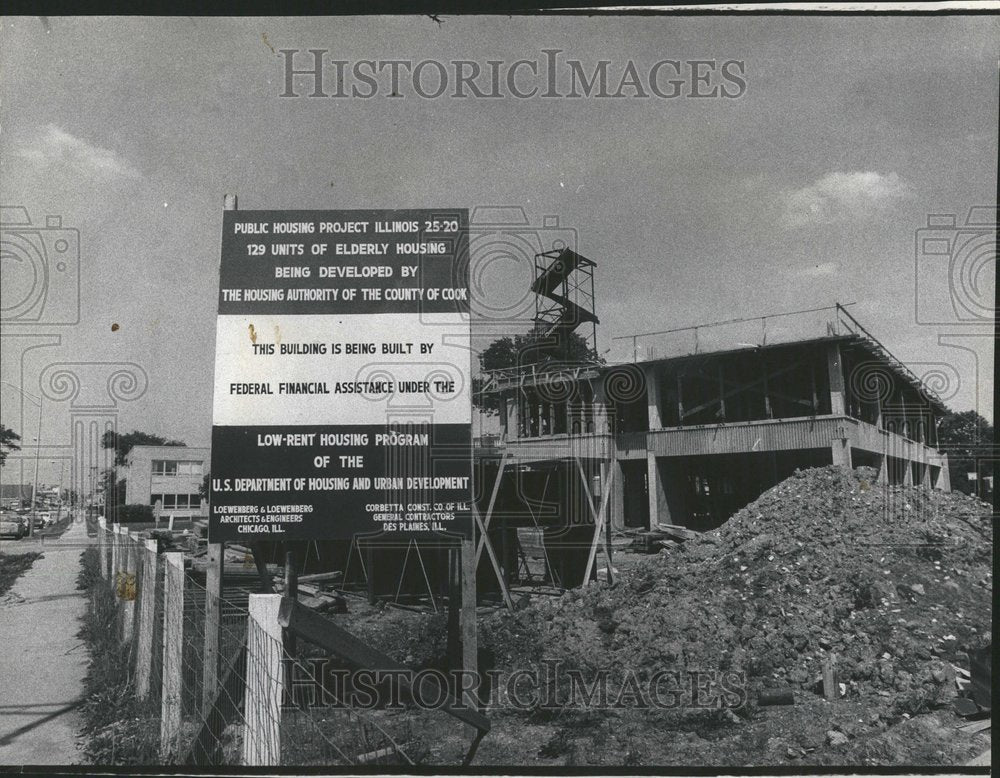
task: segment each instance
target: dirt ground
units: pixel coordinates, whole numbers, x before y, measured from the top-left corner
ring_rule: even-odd
[[[818,765],[833,766],[962,765],[990,747],[990,730],[972,735],[956,731],[956,726],[966,723],[946,708],[893,722],[892,714],[862,701],[827,701],[814,697],[791,706],[762,708],[749,719],[733,723],[690,723],[687,729],[666,728],[646,712],[630,710],[597,717],[591,722],[557,720],[546,724],[529,724],[519,717],[501,715],[492,717],[493,729],[480,747],[475,763],[482,765],[520,764],[534,766],[587,765],[606,766],[705,766]],[[830,744],[828,732],[842,733],[845,743]]]
[[[989,748],[989,730],[972,735],[956,729],[967,722],[953,712],[957,670],[969,669],[969,652],[989,642],[992,625],[992,529],[989,506],[967,496],[876,484],[873,470],[826,467],[799,472],[771,489],[717,530],[655,555],[618,553],[616,582],[523,602],[518,610],[480,609],[480,667],[498,673],[489,714],[494,728],[480,746],[475,765],[841,765],[845,766],[962,765]],[[446,666],[446,617],[384,607],[373,608],[352,596],[349,614],[336,617],[345,627],[413,669]],[[428,764],[456,763],[469,740],[462,726],[428,721],[421,736]],[[836,699],[826,700],[821,693],[824,667],[835,670]],[[587,700],[576,693],[604,677],[609,695]],[[758,705],[761,694],[791,693],[794,705]],[[527,689],[506,683],[517,670],[543,679]],[[675,683],[667,703],[651,692],[665,678]]]

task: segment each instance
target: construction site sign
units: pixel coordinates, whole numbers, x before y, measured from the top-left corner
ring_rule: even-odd
[[[374,531],[418,537],[447,532],[471,538],[471,364],[467,248],[468,212],[463,209],[384,211],[226,211],[224,215],[217,328],[211,468],[210,540],[337,539]]]

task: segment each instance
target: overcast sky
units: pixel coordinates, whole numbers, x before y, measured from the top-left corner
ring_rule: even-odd
[[[52,213],[80,231],[82,321],[73,327],[4,328],[2,379],[39,390],[42,371],[54,362],[135,362],[148,374],[148,390],[138,401],[120,403],[119,423],[205,446],[210,440],[214,340],[223,193],[237,193],[243,209],[521,206],[533,226],[552,215],[573,231],[580,251],[596,261],[600,349],[611,347],[611,336],[855,300],[854,314],[900,358],[953,376],[945,398],[956,409],[976,408],[991,419],[992,344],[979,327],[917,323],[919,295],[942,301],[949,295],[947,265],[915,282],[915,235],[932,213],[958,213],[993,203],[996,183],[998,18],[978,18],[507,18],[263,19],[5,19],[0,40],[1,80],[0,191],[4,205],[24,205],[36,223]],[[514,99],[397,98],[281,99],[284,49],[326,48],[335,59],[534,60],[553,47],[592,68],[604,58],[619,75],[631,59],[641,73],[662,59],[745,61],[746,91],[738,98]],[[517,264],[494,267],[483,281],[496,300],[515,299],[529,279]],[[3,387],[3,422],[23,433],[20,399]],[[992,300],[992,280],[971,270],[963,296]],[[11,338],[13,333],[60,334],[60,345],[24,350],[31,338]],[[66,421],[53,421],[50,436],[68,438]]]

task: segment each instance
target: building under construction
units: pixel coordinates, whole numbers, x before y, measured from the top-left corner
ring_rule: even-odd
[[[613,548],[641,542],[660,529],[681,538],[716,527],[797,469],[833,464],[873,467],[880,482],[950,490],[947,459],[937,448],[937,425],[947,409],[938,397],[841,306],[695,325],[622,337],[630,358],[610,365],[596,360],[595,262],[567,249],[538,255],[532,289],[536,296],[535,325],[515,365],[484,374],[476,403],[499,413],[500,434],[479,437],[474,445],[477,522],[490,538],[476,550],[479,594],[500,593],[511,607],[510,592],[528,585],[532,591],[576,587],[603,567],[611,577]],[[312,543],[303,563],[343,571],[343,587],[366,587],[370,598],[435,603],[454,594],[459,564],[453,543],[359,537],[346,548],[340,543]]]
[[[569,334],[584,326],[584,340],[597,322],[593,305],[593,262],[565,249],[539,263],[533,288],[539,298],[535,348],[516,366],[485,375],[482,399],[499,411],[501,435],[481,438],[476,449],[480,507],[506,574],[517,578],[527,528],[563,539],[566,549],[590,545],[598,512],[605,511],[609,528],[619,533],[671,525],[694,530],[712,529],[796,469],[830,464],[874,467],[881,482],[949,490],[947,459],[937,448],[937,424],[947,410],[939,398],[841,306],[692,326],[624,338],[631,347],[631,360],[613,365],[573,362],[560,357]],[[580,570],[574,563],[546,564]]]

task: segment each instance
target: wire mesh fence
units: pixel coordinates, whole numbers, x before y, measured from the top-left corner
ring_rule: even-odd
[[[128,725],[143,744],[130,752],[136,764],[359,766],[420,764],[429,758],[428,741],[458,729],[442,712],[419,708],[409,699],[376,684],[358,704],[358,690],[344,663],[324,648],[290,637],[277,626],[278,597],[261,598],[272,611],[263,618],[254,612],[249,591],[238,586],[222,586],[223,597],[207,588],[204,570],[192,564],[191,556],[165,549],[159,542],[103,525],[98,528],[102,583],[89,595],[96,624],[119,638],[123,694],[128,695]]]
[[[273,629],[274,621],[267,625],[261,623],[251,614],[247,627],[247,651],[244,707],[247,725],[238,736],[254,738],[240,743],[245,763],[264,765],[330,766],[377,765],[411,765],[415,763],[406,751],[410,741],[408,716],[373,709],[357,708],[347,702],[343,687],[331,682],[331,657],[314,646],[301,642],[294,645]]]
[[[109,527],[98,526],[101,575],[112,598],[92,594],[92,609],[103,608],[99,618],[120,640],[121,671],[126,675],[123,685],[134,698],[129,708],[133,723],[157,742],[157,763],[241,764],[241,753],[232,747],[235,729],[245,725],[242,716],[247,618],[246,596],[234,603],[207,592],[204,582],[179,552],[165,553],[156,542]],[[214,673],[207,672],[211,662],[206,657],[206,617],[209,599],[216,605],[218,642],[214,658],[217,668]]]
[[[360,711],[346,701],[351,688],[346,681],[348,668],[338,663],[316,646],[300,641],[293,645],[281,644],[284,697],[280,730],[281,740],[281,765],[412,765],[416,763],[408,750],[412,750],[412,727],[405,711],[379,709],[377,694],[371,700],[372,705]],[[337,683],[338,671],[342,671]]]

